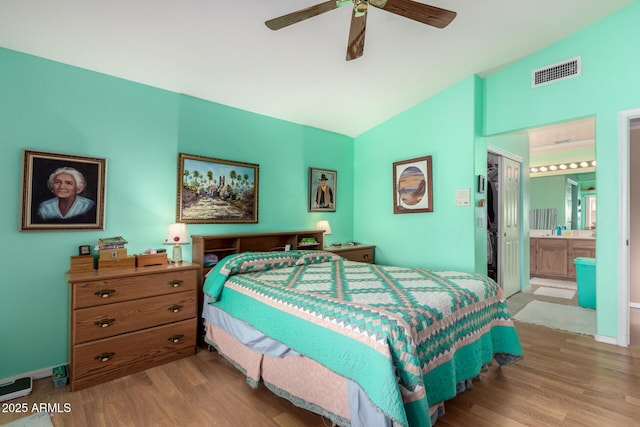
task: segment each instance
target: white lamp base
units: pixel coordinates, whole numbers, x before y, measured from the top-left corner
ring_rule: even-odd
[[[172,253],[172,261],[175,262],[182,262],[182,250],[180,245],[176,244],[177,245],[174,245]]]

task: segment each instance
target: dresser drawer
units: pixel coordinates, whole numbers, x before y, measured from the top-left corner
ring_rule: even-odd
[[[97,280],[75,282],[72,287],[72,305],[75,309],[96,306],[152,296],[181,292],[196,289],[197,270],[184,270],[150,274],[143,274]]]
[[[174,322],[196,317],[197,313],[196,301],[197,296],[193,291],[188,291],[111,304],[74,310],[72,316],[73,343],[80,343],[108,337],[142,329]]]
[[[161,364],[188,356],[195,353],[196,318],[184,321],[78,345],[72,347],[71,364],[71,390],[74,391],[89,386],[124,376]]]
[[[362,262],[373,263],[374,261],[374,248],[364,248],[362,249],[357,249],[345,251],[338,252],[338,256],[339,255],[349,260],[358,262]]]

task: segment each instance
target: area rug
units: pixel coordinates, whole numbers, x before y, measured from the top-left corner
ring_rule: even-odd
[[[529,284],[532,285],[549,287],[569,289],[577,289],[577,284],[575,281],[571,281],[555,279],[532,277],[530,280]]]
[[[15,420],[6,424],[2,424],[2,427],[53,427],[53,424],[51,423],[50,416],[47,412],[38,412],[29,416]]]
[[[539,325],[580,334],[595,336],[596,332],[596,310],[579,307],[533,300],[513,316],[515,320],[527,323]]]
[[[543,296],[553,297],[567,299],[571,299],[575,296],[576,292],[575,290],[569,289],[558,288],[550,287],[540,287],[533,291],[534,295]]]

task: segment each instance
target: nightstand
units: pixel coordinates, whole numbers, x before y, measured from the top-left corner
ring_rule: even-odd
[[[375,245],[368,245],[361,244],[357,245],[352,245],[330,246],[324,248],[324,250],[335,253],[349,260],[353,261],[371,263],[375,263]]]

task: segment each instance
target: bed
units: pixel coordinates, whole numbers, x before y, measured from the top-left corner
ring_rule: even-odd
[[[444,402],[470,386],[484,368],[493,361],[504,366],[522,358],[522,349],[500,286],[484,275],[450,271],[436,271],[353,262],[321,250],[291,250],[284,252],[243,252],[224,257],[207,275],[203,285],[204,299],[202,315],[206,330],[205,340],[245,374],[250,385],[256,387],[261,384],[297,405],[321,414],[340,426],[431,426],[444,412]]]

